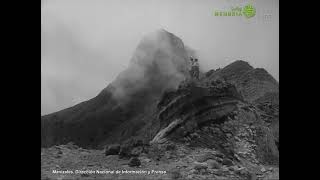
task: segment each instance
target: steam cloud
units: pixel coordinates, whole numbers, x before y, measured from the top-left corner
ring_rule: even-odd
[[[127,66],[142,36],[158,28],[163,28],[180,37],[186,45],[190,45],[196,49],[201,69],[205,72],[210,70],[224,67],[237,59],[242,59],[249,62],[252,66],[264,68],[279,81],[279,0],[257,1],[253,2],[257,10],[257,15],[249,20],[244,18],[218,18],[211,15],[213,10],[242,4],[242,2],[230,1],[189,1],[173,1],[169,0],[157,1],[144,0],[134,1],[121,1],[115,0],[101,1],[92,0],[88,1],[76,0],[43,0],[41,8],[41,115],[52,113],[72,106],[95,97],[99,92],[113,81]],[[269,13],[273,17],[266,22],[263,18],[264,13]],[[184,47],[188,53],[188,48]]]
[[[127,97],[142,89],[151,89],[159,92],[169,88],[176,88],[180,82],[186,78],[188,71],[189,55],[194,54],[190,48],[185,48],[182,40],[171,33],[161,29],[145,36],[141,41],[136,49],[134,54],[130,62],[128,69],[121,73],[111,85],[115,87],[114,96],[121,101],[125,100]]]

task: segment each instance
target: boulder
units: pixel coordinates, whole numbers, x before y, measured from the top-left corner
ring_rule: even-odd
[[[128,165],[131,167],[139,167],[141,165],[141,161],[136,157],[132,157],[129,162]]]
[[[105,154],[106,156],[111,155],[118,155],[120,150],[120,145],[118,144],[112,144],[114,145],[110,145],[105,148]]]
[[[224,155],[221,153],[215,153],[215,156],[222,159],[223,157],[224,159]]]
[[[202,164],[198,164],[194,166],[194,169],[197,171],[201,171],[202,169],[206,170],[208,167]]]
[[[210,159],[215,159],[215,158],[214,154],[210,153],[211,152],[207,152],[203,154],[196,157],[196,161],[200,162],[204,162]]]
[[[167,151],[171,151],[176,149],[176,145],[174,144],[169,144],[165,146],[165,148]]]
[[[223,159],[222,163],[223,165],[232,166],[233,164],[232,160],[228,159],[224,158],[226,159]]]
[[[137,157],[138,156],[143,152],[143,147],[141,146],[137,147],[134,147],[131,151],[130,155],[133,156]]]
[[[172,159],[173,157],[170,151],[166,151],[164,154],[164,155],[166,158],[167,159]]]
[[[210,158],[207,162],[209,168],[212,169],[220,169],[221,167],[221,165],[216,161],[211,159]]]
[[[243,176],[244,176],[248,175],[248,171],[243,168],[238,168],[240,169],[236,169],[235,171],[238,175]]]
[[[195,133],[190,134],[190,137],[193,139],[200,138],[200,135],[198,133],[194,132]]]
[[[131,155],[131,150],[130,146],[129,146],[125,144],[123,145],[121,145],[120,148],[119,154],[119,158],[129,158]]]

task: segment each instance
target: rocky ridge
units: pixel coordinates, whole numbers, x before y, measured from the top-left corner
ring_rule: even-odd
[[[185,65],[181,65],[186,54],[184,50],[182,41],[171,34],[161,31],[159,38],[165,44],[169,43],[172,47],[168,49],[161,47],[153,48],[147,57],[155,57],[153,63],[142,63],[149,58],[142,58],[141,53],[137,53],[133,59],[134,68],[119,75],[118,80],[107,87],[95,98],[71,108],[43,117],[42,139],[45,148],[41,149],[42,178],[46,179],[124,179],[251,179],[278,179],[279,149],[279,83],[262,68],[254,68],[244,61],[236,61],[221,69],[213,70],[202,74],[200,80],[193,80],[185,74]],[[88,170],[103,169],[147,170],[166,171],[166,173],[159,173],[148,176],[127,174],[123,175],[71,174],[52,174],[53,169],[84,169]],[[157,69],[151,78],[137,81],[137,85],[131,86],[133,82],[126,75],[135,70],[141,70],[137,64],[143,64],[143,71],[147,76],[152,70]],[[162,59],[171,59],[169,64],[177,67],[172,72],[171,76],[164,76]],[[113,93],[126,92],[124,97],[131,97],[125,101],[119,101]],[[157,45],[147,40],[146,46],[142,44],[138,51]],[[169,86],[160,84],[165,82],[175,76]],[[178,75],[174,72],[180,68]]]
[[[152,179],[259,179],[278,179],[279,148],[279,136],[276,131],[277,127],[273,127],[278,119],[279,107],[269,103],[249,103],[245,101],[233,84],[223,80],[215,80],[210,82],[202,80],[198,82],[192,81],[182,82],[177,90],[166,91],[158,102],[157,107],[157,120],[159,124],[157,130],[152,130],[154,135],[150,138],[142,136],[131,138],[120,144],[107,145],[104,151],[100,150],[85,150],[71,146],[71,150],[65,146],[58,146],[43,150],[42,161],[44,167],[49,167],[42,170],[43,177],[53,178],[58,176],[50,174],[50,170],[54,169],[51,164],[57,164],[60,169],[67,167],[87,169],[118,169],[167,171],[165,174],[155,174],[151,176],[143,176],[143,178]],[[101,178],[119,179],[123,178],[138,179],[143,175],[100,175],[94,174],[77,176],[71,175],[63,176],[71,179],[76,178],[92,179]],[[74,157],[75,151],[84,151],[86,155],[81,155]],[[75,163],[68,164],[70,156],[76,159]],[[87,164],[97,163],[89,168]],[[51,161],[47,161],[50,156]]]

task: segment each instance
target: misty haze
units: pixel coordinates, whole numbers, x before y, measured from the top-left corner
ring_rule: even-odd
[[[256,8],[261,12],[272,13],[272,19],[268,21],[261,19],[257,12],[257,17],[249,20],[239,18],[213,17],[213,10],[245,3],[234,3],[239,1],[205,0],[200,3],[193,1],[139,1],[88,1],[54,1],[47,0],[42,3],[41,12],[42,16],[41,23],[42,48],[41,61],[41,115],[58,111],[94,97],[121,72],[127,67],[138,44],[144,35],[162,28],[181,38],[186,45],[194,49],[199,57],[201,67],[206,71],[227,65],[235,60],[245,60],[255,67],[265,68],[275,79],[279,80],[279,43],[278,38],[279,34],[278,7],[278,1],[268,1],[264,0],[256,1]]]
[[[41,179],[47,179],[175,179],[279,179],[279,0],[258,0],[254,1],[238,0],[161,0],[125,0],[121,1],[79,0],[43,0],[41,6]],[[233,9],[239,10],[240,16],[215,16],[214,11],[226,12]],[[112,174],[119,169],[121,174]]]

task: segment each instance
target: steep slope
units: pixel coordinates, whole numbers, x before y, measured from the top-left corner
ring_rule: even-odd
[[[88,150],[77,147],[71,144],[63,145],[42,149],[41,159],[42,165],[42,177],[76,179],[141,179],[145,178],[154,179],[279,179],[279,133],[271,129],[279,129],[274,121],[270,123],[269,119],[276,119],[278,115],[278,109],[268,102],[253,104],[244,101],[234,85],[226,81],[214,80],[210,82],[192,81],[188,80],[182,82],[177,90],[167,90],[157,102],[155,113],[156,117],[151,117],[148,124],[138,133],[139,137],[133,137],[120,145],[115,144],[109,146],[104,150]],[[92,173],[96,170],[110,170],[155,171],[161,171],[166,173],[136,174],[108,174]],[[91,173],[65,174],[52,174],[53,169],[63,169],[65,168],[72,170],[79,169],[91,170]],[[119,146],[115,153],[108,150],[112,147]],[[132,165],[133,158],[140,164]]]
[[[158,170],[164,170],[168,173],[147,176],[151,179],[178,179],[253,179],[257,178],[262,179],[278,178],[279,150],[279,84],[266,70],[259,68],[254,68],[244,61],[236,61],[219,70],[212,70],[204,74],[200,80],[191,79],[188,75],[188,52],[179,38],[168,32],[160,30],[145,37],[138,46],[127,69],[121,73],[117,78],[94,98],[70,108],[42,117],[42,129],[41,134],[42,146],[47,147],[58,144],[67,144],[42,149],[41,157],[42,169],[42,177],[75,179],[102,178],[120,179],[127,178],[142,179],[142,174],[115,175],[111,174],[53,174],[52,169],[103,169]],[[142,164],[131,166],[132,159]],[[117,147],[115,152],[110,153],[111,147]],[[105,151],[100,150],[104,145],[108,145]],[[74,146],[70,141],[86,149]]]
[[[161,144],[167,141],[175,141],[190,144],[197,147],[215,148],[227,156],[231,159],[235,159],[235,154],[239,152],[239,146],[243,146],[243,143],[255,146],[255,153],[251,153],[254,164],[258,162],[257,157],[261,162],[274,164],[278,162],[278,154],[277,143],[279,143],[279,133],[274,131],[278,128],[278,108],[267,104],[252,104],[245,102],[233,84],[227,82],[217,80],[210,83],[195,83],[189,82],[188,85],[181,87],[177,90],[165,93],[158,105],[158,119],[161,123],[158,131],[151,142]],[[243,139],[245,137],[252,140]],[[247,151],[246,147],[241,147]],[[238,139],[234,138],[239,135]],[[239,142],[242,138],[243,141]]]
[[[164,30],[159,30],[144,37],[139,44],[133,56],[127,69],[118,75],[118,77],[94,98],[85,102],[61,111],[41,117],[42,124],[41,133],[41,141],[43,148],[57,144],[63,144],[71,141],[80,146],[94,148],[101,147],[106,144],[123,142],[129,138],[134,136],[152,140],[158,131],[171,123],[175,119],[165,118],[167,113],[171,113],[175,116],[182,112],[192,112],[200,114],[207,112],[203,107],[210,108],[232,109],[234,106],[232,102],[236,99],[226,96],[221,99],[215,95],[210,94],[211,90],[221,95],[230,92],[238,99],[259,104],[267,102],[271,100],[278,102],[278,92],[279,84],[270,74],[263,69],[259,68],[254,68],[244,61],[236,61],[225,67],[219,70],[214,70],[207,72],[203,78],[199,81],[200,86],[191,86],[186,83],[191,89],[180,90],[184,88],[179,87],[178,91],[174,93],[181,81],[189,79],[188,72],[188,52],[185,48],[182,40],[171,33]],[[164,109],[159,109],[159,100],[164,105],[166,100],[172,104]],[[217,83],[226,87],[221,89],[216,92],[216,84],[212,85],[211,83]],[[222,117],[213,118],[214,114],[207,114],[208,119],[218,119]],[[268,118],[270,123],[277,122],[277,118]],[[176,97],[174,101],[164,98],[165,96]],[[203,97],[198,100],[193,102],[194,98],[200,98],[197,96]],[[188,104],[191,100],[193,103],[192,107]],[[192,119],[198,119],[197,115]]]
[[[241,60],[238,60],[221,69],[216,71],[212,71],[207,73],[207,80],[219,79],[220,78],[234,84],[237,88],[239,92],[243,95],[244,99],[250,102],[253,102],[258,99],[261,98],[267,94],[273,93],[277,94],[279,91],[279,84],[265,69],[261,68],[254,68],[246,62]]]
[[[233,83],[237,82],[240,78],[243,75],[249,71],[253,70],[254,69],[248,62],[240,60],[238,60],[234,62],[221,69],[220,69],[213,74],[214,75],[208,78],[211,79],[216,76],[221,77],[226,80]]]
[[[183,42],[176,36],[164,30],[159,30],[144,37],[138,46],[130,62],[129,67],[116,78],[113,82],[94,98],[90,100],[61,111],[47,115],[41,117],[42,124],[41,133],[41,140],[42,146],[46,147],[67,142],[72,141],[81,146],[88,147],[95,147],[103,141],[110,140],[117,140],[122,137],[130,137],[136,131],[143,126],[145,119],[143,117],[152,114],[152,105],[165,89],[176,87],[180,81],[184,79],[187,74],[187,52],[184,48]],[[120,125],[124,131],[119,135],[112,135]],[[130,127],[130,130],[126,131],[126,127]]]

